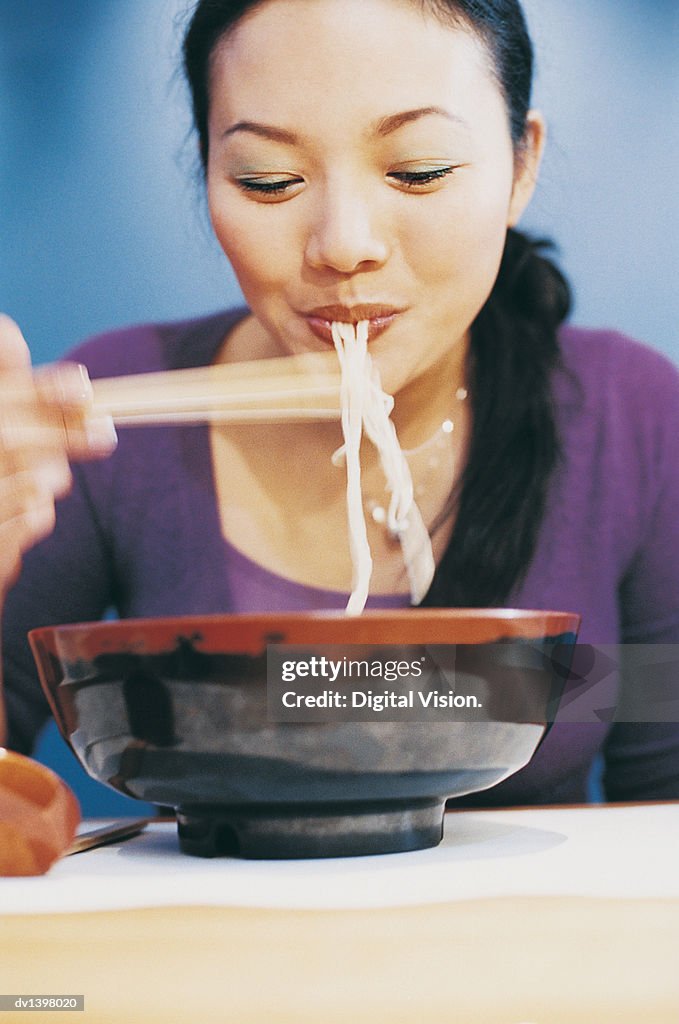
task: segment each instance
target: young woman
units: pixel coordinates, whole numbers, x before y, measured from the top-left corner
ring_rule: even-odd
[[[679,377],[663,357],[615,334],[562,327],[569,309],[569,289],[558,271],[516,227],[535,185],[544,138],[543,120],[531,107],[532,49],[518,0],[267,0],[251,3],[200,0],[186,35],[184,52],[213,228],[237,275],[249,307],[196,321],[140,328],[95,339],[72,354],[94,377],[332,350],[331,322],[369,322],[369,352],[395,405],[392,417],[409,461],[419,508],[431,536],[437,570],[424,604],[450,606],[505,605],[578,611],[583,616],[582,639],[594,643],[671,643],[679,639],[679,477],[671,454],[679,426]],[[0,515],[3,547],[5,683],[10,743],[26,751],[46,713],[25,641],[26,630],[43,623],[95,619],[113,604],[122,616],[343,607],[352,582],[343,475],[330,458],[342,441],[337,424],[126,430],[111,458],[68,466],[67,462],[111,453],[110,425],[87,414],[86,382],[71,369],[45,375],[35,404],[18,402],[16,380],[28,374],[28,356],[15,326],[3,326]],[[558,722],[528,767],[475,803],[582,801],[592,760],[603,749],[609,798],[679,797],[679,726],[600,722]],[[368,607],[408,607],[411,600],[400,545],[384,526],[384,480],[374,452],[362,449],[365,507],[375,568]]]

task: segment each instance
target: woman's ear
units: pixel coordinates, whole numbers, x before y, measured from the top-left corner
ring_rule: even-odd
[[[527,115],[525,135],[517,150],[515,164],[515,176],[508,214],[508,226],[513,227],[518,223],[535,190],[546,138],[546,124],[541,114],[537,111],[531,110]]]

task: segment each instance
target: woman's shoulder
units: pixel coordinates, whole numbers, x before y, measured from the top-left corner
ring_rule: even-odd
[[[637,487],[659,483],[666,473],[675,473],[673,454],[679,434],[679,370],[669,357],[645,344],[614,331],[567,326],[560,334],[561,361],[554,380],[554,395],[557,417],[566,448],[577,453],[581,463],[606,461],[613,479],[617,478],[614,467],[624,466],[627,481]]]
[[[614,330],[596,329],[568,325],[561,329],[560,342],[562,376],[576,382],[586,403],[599,405],[609,396],[645,406],[649,400],[662,395],[679,400],[679,368],[668,356],[646,344]]]
[[[115,376],[207,365],[212,361],[226,333],[246,312],[242,309],[228,309],[204,316],[176,321],[142,323],[101,333],[72,348],[63,358],[84,364],[92,377]]]

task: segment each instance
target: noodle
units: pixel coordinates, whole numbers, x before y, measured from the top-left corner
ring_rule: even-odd
[[[350,547],[353,567],[352,591],[346,609],[347,614],[356,615],[362,613],[367,599],[372,568],[372,561],[363,509],[361,485],[360,450],[364,412],[367,400],[369,360],[367,352],[367,325],[363,321],[355,332],[352,325],[332,323],[332,333],[341,368],[341,383],[340,392],[342,428],[345,442],[342,450],[345,458],[347,474],[347,509]]]
[[[360,447],[363,429],[378,451],[390,498],[387,516],[387,527],[400,543],[409,580],[412,603],[419,604],[429,588],[435,568],[430,538],[415,500],[411,473],[390,416],[394,403],[393,398],[383,392],[378,372],[367,350],[369,322],[363,321],[358,324],[332,323],[332,334],[341,369],[341,416],[344,444],[332,457],[335,464],[344,456],[347,473],[347,510],[350,546],[353,569],[352,591],[346,609],[347,614],[356,615],[363,611],[368,596],[372,562],[363,507],[360,473]]]

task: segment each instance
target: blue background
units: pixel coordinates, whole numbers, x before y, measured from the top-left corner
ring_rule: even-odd
[[[51,360],[89,334],[120,324],[200,314],[239,301],[238,287],[211,234],[198,177],[185,91],[177,71],[182,27],[190,3],[179,0],[0,0],[0,307],[21,323],[37,363]],[[548,117],[550,136],[541,182],[523,226],[554,238],[577,295],[574,319],[586,324],[614,326],[654,345],[679,362],[679,206],[676,183],[679,160],[679,5],[676,0],[526,0],[526,9],[539,54],[535,101]],[[89,781],[49,729],[38,754],[68,779],[80,795],[86,813],[135,813],[140,807]]]

